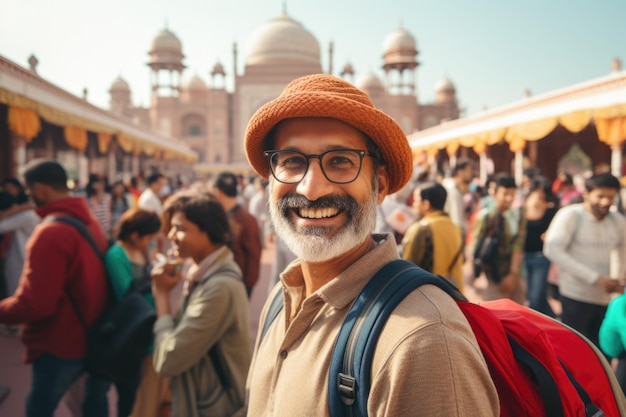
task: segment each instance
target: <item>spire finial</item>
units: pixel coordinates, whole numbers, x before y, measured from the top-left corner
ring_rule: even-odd
[[[283,15],[287,16],[287,0],[283,0],[282,5],[282,11]]]

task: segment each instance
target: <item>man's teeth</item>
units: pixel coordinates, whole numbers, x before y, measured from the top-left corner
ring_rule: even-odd
[[[325,218],[335,216],[338,212],[338,208],[325,208],[319,209],[303,208],[299,208],[299,215],[304,218]]]

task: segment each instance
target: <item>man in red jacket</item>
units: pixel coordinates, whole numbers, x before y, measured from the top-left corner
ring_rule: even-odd
[[[26,417],[52,417],[61,398],[71,385],[84,372],[83,359],[86,353],[86,341],[85,330],[67,294],[74,299],[86,324],[93,324],[109,303],[108,285],[103,265],[88,241],[73,227],[65,223],[43,221],[35,230],[27,242],[24,267],[15,295],[0,301],[0,324],[23,324],[22,341],[26,348],[25,362],[32,363],[32,379],[31,390],[26,401]],[[108,246],[102,230],[89,209],[84,198],[70,196],[66,185],[67,175],[63,167],[56,162],[48,160],[33,160],[27,166],[23,176],[31,198],[37,206],[37,213],[45,220],[47,216],[71,216],[83,222],[103,253]]]

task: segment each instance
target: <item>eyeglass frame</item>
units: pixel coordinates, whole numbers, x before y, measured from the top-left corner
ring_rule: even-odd
[[[321,171],[325,178],[331,183],[343,185],[354,182],[359,176],[362,169],[362,164],[363,160],[366,156],[375,157],[375,155],[366,150],[346,148],[338,148],[329,150],[320,154],[306,154],[300,151],[287,149],[277,150],[267,150],[262,152],[267,159],[271,174],[279,182],[285,184],[298,184],[306,175],[310,166],[310,159],[318,159]],[[359,157],[359,167],[354,178],[352,180],[345,182],[339,182],[331,180],[326,173],[322,163],[322,159],[326,154],[337,151],[347,151],[356,153]],[[282,152],[289,152],[299,154],[305,158],[307,164],[300,180],[291,182],[282,181],[275,175],[271,160],[274,155],[281,153]]]

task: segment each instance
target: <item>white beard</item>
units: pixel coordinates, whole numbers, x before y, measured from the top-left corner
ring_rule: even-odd
[[[377,206],[377,190],[373,190],[372,197],[368,202],[358,204],[358,209],[352,213],[348,213],[348,222],[338,230],[330,230],[322,228],[306,228],[296,229],[288,217],[284,216],[278,207],[278,202],[270,197],[269,207],[271,220],[275,228],[276,233],[296,256],[306,262],[314,263],[326,261],[339,257],[363,243],[365,239],[369,237],[376,224]],[[271,196],[273,180],[269,181],[269,191]]]

